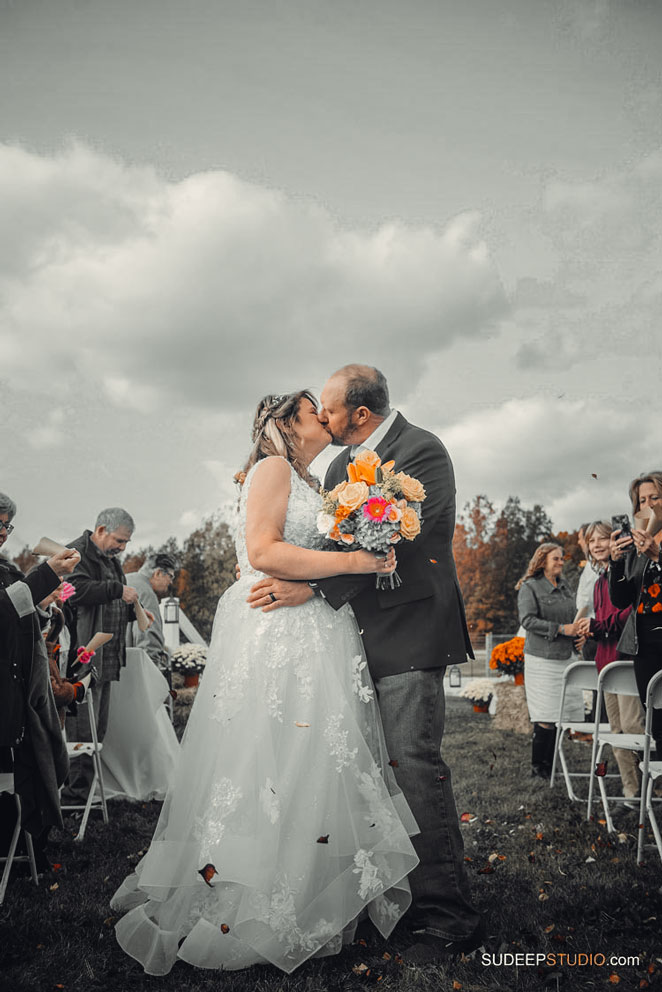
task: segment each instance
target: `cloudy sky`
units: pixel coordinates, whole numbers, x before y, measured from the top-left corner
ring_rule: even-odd
[[[378,365],[389,377],[393,402],[409,419],[438,433],[455,460],[459,506],[479,492],[500,503],[510,494],[545,505],[557,528],[625,509],[629,478],[662,462],[659,449],[662,169],[662,4],[654,0],[358,0],[0,0],[0,394],[3,460],[0,487],[20,504],[9,553],[45,534],[65,541],[80,533],[105,505],[123,504],[136,518],[135,545],[185,537],[201,519],[233,500],[232,476],[247,452],[252,411],[263,392],[322,386],[329,372],[351,360]]]

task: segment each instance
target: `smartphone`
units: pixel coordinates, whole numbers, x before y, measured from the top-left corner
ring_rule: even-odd
[[[611,521],[612,531],[621,531],[621,536],[631,536],[631,526],[629,516],[626,514],[618,514],[612,516]]]

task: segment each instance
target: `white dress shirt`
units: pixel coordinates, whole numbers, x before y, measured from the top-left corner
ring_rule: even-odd
[[[398,411],[394,408],[390,413],[363,442],[351,446],[350,454],[353,459],[358,452],[364,450],[370,450],[375,451],[377,446],[386,435],[397,417]]]

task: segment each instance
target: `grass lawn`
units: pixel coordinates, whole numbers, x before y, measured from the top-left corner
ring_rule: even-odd
[[[610,839],[600,821],[585,822],[583,808],[568,802],[562,784],[553,791],[529,774],[529,739],[517,733],[495,730],[489,715],[474,714],[469,700],[453,699],[448,702],[445,754],[452,768],[459,813],[472,814],[462,828],[474,899],[488,920],[489,957],[458,961],[444,968],[409,969],[396,959],[408,936],[396,934],[389,944],[353,945],[337,957],[308,963],[288,977],[267,966],[219,975],[178,963],[167,978],[150,978],[118,948],[114,936],[109,898],[148,845],[161,805],[112,801],[110,825],[93,815],[84,843],[73,842],[74,827],[53,835],[49,857],[60,865],[36,890],[28,878],[13,876],[0,915],[0,989],[15,992],[67,992],[172,990],[178,992],[221,989],[230,992],[305,992],[353,990],[372,985],[401,992],[413,990],[565,990],[662,988],[662,868],[654,848],[647,848],[647,865],[635,866],[637,813],[624,812],[617,821],[620,833]],[[533,962],[501,955],[550,955],[542,965]],[[571,750],[586,756],[585,745],[576,745]],[[631,961],[610,964],[611,956]]]

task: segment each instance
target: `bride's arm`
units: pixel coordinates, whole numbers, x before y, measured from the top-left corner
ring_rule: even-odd
[[[271,457],[263,460],[254,473],[247,498],[246,519],[246,544],[249,561],[252,567],[275,578],[296,580],[322,578],[342,574],[367,574],[377,570],[378,560],[374,554],[365,551],[347,552],[330,552],[301,548],[287,543],[283,537],[291,480],[290,466],[283,458]]]

